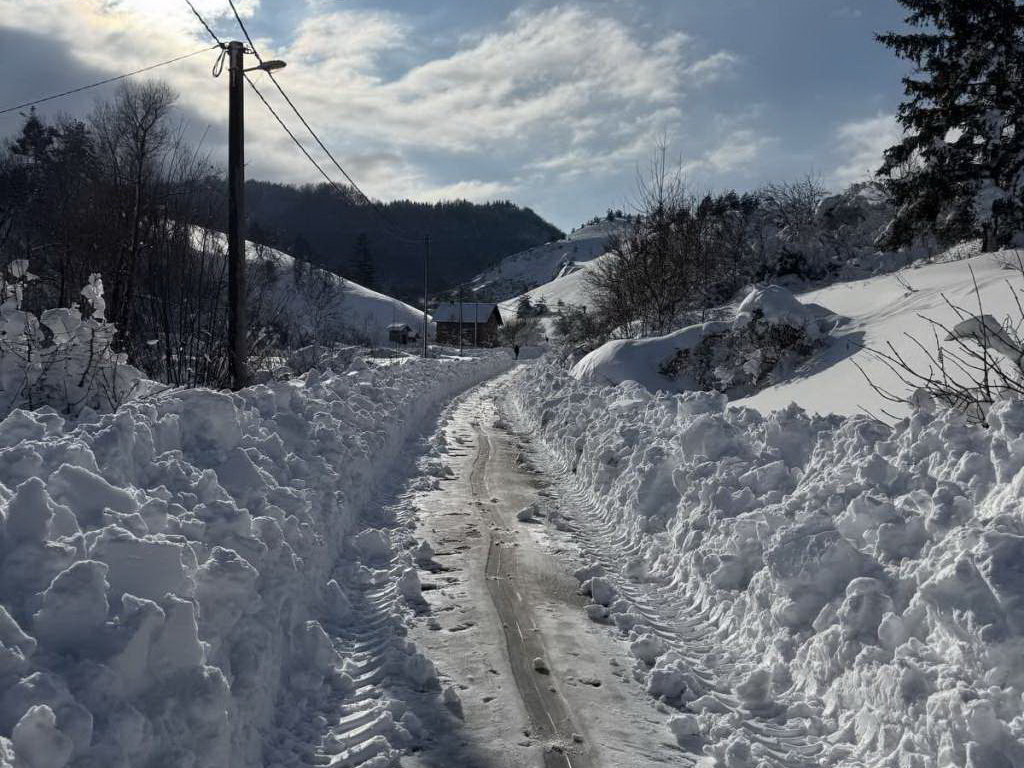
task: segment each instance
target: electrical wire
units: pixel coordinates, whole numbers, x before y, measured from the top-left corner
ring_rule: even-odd
[[[284,131],[330,186],[343,196],[347,196],[345,192],[326,172],[298,139],[256,85],[247,72],[243,71],[243,76],[250,87]],[[189,0],[185,0],[192,11],[205,29],[217,42],[216,47],[227,49],[201,15]],[[241,26],[241,21],[232,2],[232,8]],[[251,40],[243,27],[243,32],[251,44]],[[223,54],[217,63],[222,65]]]
[[[271,71],[266,71],[273,84],[317,144],[330,160],[334,166],[363,200],[367,204],[374,210],[391,230],[390,234],[393,238],[410,243],[420,243],[423,238],[412,238],[388,216],[384,210],[362,190],[350,174],[345,170],[320,138]],[[235,5],[234,0],[227,0],[230,6],[234,16],[251,50],[262,66],[263,61]],[[318,167],[323,175],[323,170]]]
[[[410,236],[382,209],[380,205],[366,194],[350,174],[344,169],[313,128],[272,72],[264,70],[280,94],[317,144],[361,199],[374,210],[387,227],[383,233],[398,241],[410,244],[423,244],[425,236],[417,237]],[[291,140],[329,185],[345,199],[349,199],[352,192],[339,186],[299,140],[250,77],[246,74],[245,79],[254,92]],[[249,46],[249,50],[262,65],[264,61],[257,48],[233,0],[227,0],[232,12]],[[210,35],[223,47],[224,45],[189,0],[185,1]]]
[[[219,44],[186,54],[133,71],[76,88],[6,108],[0,110],[0,115],[60,98],[100,86],[121,80],[202,54],[219,47]]]
[[[326,172],[298,139],[248,75],[248,73],[243,73],[246,81],[254,92],[262,102],[281,127],[310,162],[319,172],[324,178],[328,184],[344,197],[348,197],[346,193]]]
[[[234,0],[228,0],[231,9],[235,18],[249,45],[250,50],[256,57],[260,64],[262,65],[263,61],[255,46],[233,1]]]
[[[192,12],[213,39],[216,41],[217,45],[223,48],[225,45],[219,38],[210,26],[200,14],[191,1],[192,0],[185,0]]]

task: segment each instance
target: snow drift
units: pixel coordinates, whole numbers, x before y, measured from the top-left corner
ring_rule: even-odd
[[[805,305],[818,304],[849,320],[830,334],[825,347],[812,361],[814,375],[785,377],[736,403],[766,411],[787,407],[792,401],[810,411],[851,415],[866,411],[878,415],[889,412],[900,418],[909,413],[909,407],[891,402],[871,387],[861,370],[882,389],[901,394],[907,387],[872,350],[887,351],[891,345],[912,364],[927,372],[930,363],[924,351],[944,347],[955,353],[957,346],[943,341],[944,331],[936,341],[933,320],[951,329],[963,319],[949,304],[964,308],[971,314],[990,314],[1000,321],[1010,318],[1013,326],[1021,314],[1013,291],[1023,288],[1019,262],[1022,251],[1006,251],[977,255],[977,244],[966,244],[942,253],[931,263],[921,263],[896,274],[888,274],[854,282],[838,283],[797,297]]]
[[[631,642],[636,675],[652,694],[680,712],[669,724],[682,745],[705,753],[705,765],[743,768],[764,765],[1024,767],[1024,400],[1006,400],[992,407],[990,430],[970,425],[958,413],[918,411],[892,427],[864,416],[811,416],[795,406],[766,414],[726,405],[726,397],[713,393],[653,394],[630,380],[613,387],[577,379],[554,365],[540,364],[519,372],[508,403],[521,428],[535,434],[590,510],[577,517],[583,533],[604,541],[605,561],[578,574],[594,602],[589,615],[613,623]],[[643,587],[656,597],[644,603],[633,597]]]
[[[357,363],[345,374],[312,371],[300,379],[255,386],[234,394],[204,390],[179,391],[126,404],[111,414],[71,425],[52,409],[12,412],[0,424],[0,766],[236,766],[308,764],[272,733],[326,700],[344,700],[357,687],[319,620],[352,621],[347,591],[358,579],[389,583],[399,578],[379,556],[389,545],[371,546],[380,533],[360,530],[358,514],[410,436],[452,395],[508,366],[506,356],[416,361],[377,370]],[[408,644],[399,643],[391,664],[416,685],[428,685],[433,667]],[[415,727],[397,708],[381,715],[374,748],[389,755],[388,740]],[[343,754],[347,744],[339,737],[332,751]]]

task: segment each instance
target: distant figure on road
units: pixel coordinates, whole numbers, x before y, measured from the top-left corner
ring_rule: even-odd
[[[516,360],[518,360],[520,349],[519,344],[514,344],[513,349],[514,355]]]

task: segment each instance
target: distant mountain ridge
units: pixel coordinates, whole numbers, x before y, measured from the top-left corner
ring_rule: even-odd
[[[328,185],[292,186],[261,181],[248,181],[246,186],[249,238],[358,281],[369,287],[409,301],[422,295],[424,247],[420,241],[421,235],[430,234],[429,290],[433,294],[451,288],[499,262],[503,257],[565,236],[561,231],[529,209],[507,201],[477,204],[462,200],[431,204],[404,200],[379,204],[388,220],[413,239],[409,243],[390,235],[387,221],[352,192],[344,199]]]

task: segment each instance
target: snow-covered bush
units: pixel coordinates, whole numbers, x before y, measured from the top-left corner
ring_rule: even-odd
[[[893,254],[880,254],[878,243],[893,218],[894,210],[883,189],[875,183],[856,183],[838,193],[829,195],[810,178],[796,183],[767,185],[760,193],[765,214],[761,236],[765,242],[764,264],[760,278],[783,277],[801,281],[832,279],[839,274],[847,278],[860,277],[896,262],[891,268],[903,265],[906,260]]]
[[[732,397],[748,394],[770,383],[775,376],[783,375],[805,360],[823,345],[825,336],[817,318],[789,292],[780,285],[754,289],[739,306],[734,322],[723,330],[707,332],[693,347],[680,349],[659,366],[659,373],[673,381],[685,376],[698,390],[727,392]]]
[[[77,415],[86,408],[103,413],[114,409],[139,387],[144,377],[140,372],[127,364],[126,356],[114,350],[116,327],[106,321],[102,279],[94,273],[81,292],[85,314],[77,308],[47,309],[38,317],[22,309],[25,289],[35,278],[28,270],[27,260],[17,260],[8,265],[8,274],[0,285],[0,416],[16,408],[49,406],[65,414]]]
[[[729,319],[711,321],[687,327],[663,336],[644,339],[622,339],[608,342],[583,357],[572,369],[576,378],[591,378],[610,384],[633,379],[653,391],[660,389],[670,391],[697,390],[725,392],[734,397],[745,396],[790,371],[823,345],[829,332],[839,319],[821,308],[803,305],[784,287],[773,285],[752,289]]]
[[[542,442],[549,465],[565,468],[565,477],[588,505],[576,517],[584,542],[615,542],[593,554],[603,565],[581,571],[585,591],[600,578],[601,617],[624,635],[637,659],[634,672],[652,694],[691,717],[668,725],[705,745],[708,766],[775,765],[792,747],[793,765],[946,767],[1024,766],[1024,576],[1024,399],[998,401],[989,409],[989,429],[973,425],[955,411],[920,410],[892,427],[866,417],[812,416],[795,407],[767,414],[729,406],[722,395],[710,393],[654,394],[628,381],[613,387],[575,379],[556,366],[541,364],[519,371],[509,394],[511,419]]]

